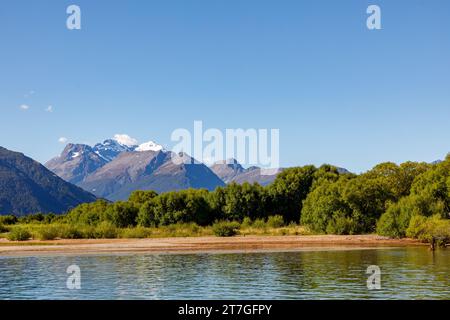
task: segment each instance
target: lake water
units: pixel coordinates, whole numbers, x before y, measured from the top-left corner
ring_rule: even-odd
[[[450,299],[450,250],[445,249],[432,252],[422,247],[388,248],[357,250],[284,252],[244,253],[172,254],[134,254],[122,255],[66,256],[0,257],[0,299],[367,299]],[[369,265],[378,265],[381,270],[381,290],[368,290],[366,269]],[[78,265],[81,272],[81,290],[68,290],[66,283],[69,276],[66,272],[69,265]]]

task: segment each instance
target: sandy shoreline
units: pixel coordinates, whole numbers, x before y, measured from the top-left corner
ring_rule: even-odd
[[[350,236],[319,235],[313,236],[240,236],[227,238],[209,237],[167,238],[132,239],[91,239],[69,240],[13,242],[0,238],[0,256],[56,255],[114,254],[121,253],[187,253],[210,252],[243,252],[276,251],[328,250],[338,250],[359,249],[379,247],[399,247],[424,245],[419,242],[411,239],[391,239],[374,235],[356,235]]]

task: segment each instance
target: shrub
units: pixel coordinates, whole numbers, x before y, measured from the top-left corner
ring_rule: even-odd
[[[13,227],[7,236],[8,240],[15,241],[25,241],[30,239],[31,237],[31,233],[26,229],[22,227]]]
[[[197,235],[203,230],[195,223],[176,223],[178,224],[173,224],[165,226],[161,226],[156,229],[161,232],[161,234],[165,236],[178,237],[188,237]]]
[[[158,196],[158,194],[154,191],[153,190],[143,191],[137,190],[139,191],[133,191],[129,197],[128,201],[136,206],[140,207],[140,206]]]
[[[26,224],[39,222],[43,222],[45,218],[45,214],[41,213],[37,213],[35,214],[31,214],[23,216],[22,215],[19,219],[18,217],[18,222],[21,223]]]
[[[270,216],[267,221],[267,226],[271,228],[280,228],[284,226],[285,225],[283,217],[280,215],[276,215],[274,216]]]
[[[84,225],[86,226],[81,226],[77,228],[74,228],[73,231],[75,236],[80,235],[80,238],[89,239],[94,239],[98,236],[97,235],[96,227],[92,226],[88,226]]]
[[[3,215],[5,216],[0,216],[0,224],[7,225],[12,225],[17,223],[18,222],[18,218],[16,216],[12,215]]]
[[[213,232],[216,236],[223,237],[229,237],[233,236],[237,234],[240,227],[240,225],[238,222],[220,221],[222,222],[217,222],[213,224],[212,229],[213,227]]]
[[[135,238],[146,238],[150,236],[151,235],[151,231],[149,229],[142,227],[137,227],[135,228],[129,228],[121,230],[121,235],[120,233],[121,238],[126,238],[130,239]]]
[[[107,201],[103,200],[97,200],[96,202],[90,203],[85,203],[81,204],[70,211],[64,217],[67,222],[73,224],[96,225],[102,221],[106,220],[105,214],[108,210],[111,205]]]
[[[410,224],[407,230],[406,229],[406,234],[408,237],[415,238],[422,241],[430,242],[434,239],[438,244],[444,245],[450,242],[450,219],[442,219],[439,214],[428,218],[423,216],[416,215],[411,218]]]
[[[41,240],[53,240],[59,237],[59,231],[57,227],[52,225],[47,225],[40,228],[39,229],[37,233],[37,237]]]
[[[348,235],[354,234],[357,233],[358,226],[356,221],[351,217],[346,216],[343,212],[337,211],[333,216],[333,217],[328,223],[326,230],[327,234]]]
[[[303,204],[300,221],[301,224],[309,227],[313,231],[319,233],[323,233],[327,232],[327,228],[335,213],[338,212],[344,212],[347,216],[352,214],[352,211],[343,199],[341,194],[343,190],[348,182],[348,178],[342,178],[339,180],[334,182],[330,181],[324,181],[311,192],[308,195]]]
[[[265,219],[257,219],[253,221],[252,227],[259,229],[263,229],[266,228],[266,224],[264,220]]]
[[[7,227],[3,224],[0,222],[0,233],[8,232],[9,231]]]
[[[158,219],[156,214],[154,201],[148,201],[141,205],[140,207],[138,215],[136,219],[138,225],[144,227],[154,227],[158,225],[159,223],[159,219]]]
[[[242,228],[246,228],[251,227],[252,223],[252,222],[251,218],[247,217],[245,217],[242,222],[241,225]]]
[[[74,239],[91,238],[95,238],[95,234],[94,232],[86,234],[83,232],[82,228],[77,226],[78,225],[62,225],[59,230],[59,234],[60,238],[67,239]],[[92,227],[87,226],[83,228],[94,230],[94,228]]]
[[[136,219],[138,215],[139,209],[132,204],[127,202],[123,202],[119,201],[110,206],[107,211],[106,215],[108,219],[115,227],[122,228],[133,226],[137,225]]]
[[[117,238],[118,234],[118,231],[116,227],[112,224],[108,222],[102,222],[102,223],[98,225],[95,229],[95,238],[99,238],[110,239]]]

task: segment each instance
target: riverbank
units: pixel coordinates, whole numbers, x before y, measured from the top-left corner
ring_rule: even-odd
[[[359,249],[379,247],[424,246],[424,244],[412,239],[392,239],[375,235],[312,235],[310,236],[241,236],[221,238],[217,237],[187,237],[165,238],[129,239],[87,239],[43,241],[35,240],[17,242],[0,239],[0,256],[45,255],[63,255],[67,254],[74,255],[98,254],[133,253],[185,253],[230,252],[285,251],[320,250],[338,250]]]

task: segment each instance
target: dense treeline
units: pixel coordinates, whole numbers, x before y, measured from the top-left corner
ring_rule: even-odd
[[[281,215],[286,223],[299,221],[303,201],[307,196],[313,186],[324,180],[336,180],[341,176],[335,167],[326,165],[317,169],[313,166],[287,169],[278,176],[274,183],[267,187],[263,187],[258,184],[245,183],[241,185],[234,183],[218,188],[212,192],[201,189],[191,189],[164,193],[159,195],[152,191],[134,191],[127,202],[120,201],[111,204],[103,200],[81,205],[69,212],[65,219],[73,223],[79,223],[95,225],[103,221],[109,221],[117,227],[128,227],[137,225],[147,227],[164,226],[179,223],[188,223],[193,222],[201,226],[210,225],[216,221],[233,221],[242,222],[246,217],[251,220],[266,219],[271,216]]]
[[[432,164],[408,162],[398,165],[391,163],[383,163],[362,174],[340,173],[334,166],[326,165],[319,168],[308,166],[287,169],[282,172],[271,185],[264,187],[257,184],[245,183],[241,185],[233,183],[212,192],[192,189],[158,194],[153,191],[134,191],[127,201],[112,203],[103,200],[78,206],[64,216],[46,215],[34,215],[18,219],[24,223],[36,221],[47,222],[60,222],[79,225],[96,226],[107,221],[116,228],[138,227],[156,227],[187,223],[194,223],[200,226],[212,225],[215,221],[229,221],[242,222],[246,219],[252,221],[263,221],[276,215],[281,216],[285,223],[300,223],[316,233],[345,234],[376,233],[393,237],[409,236],[427,240],[432,236],[447,242],[450,235],[450,155],[446,160],[438,164]]]

